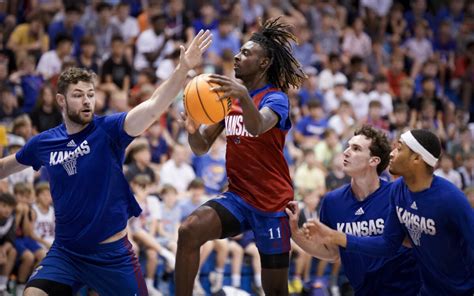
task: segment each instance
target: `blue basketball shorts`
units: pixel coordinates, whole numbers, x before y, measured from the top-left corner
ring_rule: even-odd
[[[268,255],[285,254],[290,251],[290,238],[291,236],[288,216],[284,211],[276,212],[265,212],[255,208],[246,202],[239,196],[231,192],[226,192],[209,202],[217,203],[224,207],[240,224],[240,228],[236,232],[241,233],[252,229],[256,245],[260,253]],[[219,209],[216,210],[221,217],[223,213],[219,213]],[[225,227],[223,224],[223,233]]]
[[[29,279],[28,283],[37,280],[48,280],[56,282],[72,287],[73,294],[84,286],[86,286],[96,291],[101,295],[125,295],[129,296],[134,295],[139,296],[148,295],[147,290],[138,260],[128,239],[125,237],[114,242],[105,244],[100,244],[92,250],[77,252],[66,248],[55,242],[45,257],[32,274]]]

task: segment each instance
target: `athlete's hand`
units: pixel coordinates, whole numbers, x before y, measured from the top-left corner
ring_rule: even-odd
[[[198,34],[194,37],[187,49],[182,45],[180,47],[180,59],[179,63],[188,70],[192,69],[200,64],[202,60],[202,56],[206,49],[211,45],[212,41],[212,35],[209,30],[204,31],[200,30]]]
[[[198,130],[201,125],[195,121],[189,116],[184,112],[181,112],[180,115],[180,119],[178,119],[178,121],[186,130],[189,134],[193,134]]]
[[[314,239],[318,240],[318,242],[326,244],[333,244],[332,239],[332,235],[333,235],[335,231],[319,221],[320,220],[314,219],[309,219],[303,226],[304,231],[303,229],[305,235],[307,239]]]
[[[236,79],[227,77],[222,75],[213,74],[208,77],[210,77],[209,82],[214,83],[219,85],[210,89],[213,91],[217,91],[220,95],[220,99],[233,98],[242,99],[249,96],[248,92],[246,87]]]
[[[292,234],[293,233],[297,232],[299,229],[298,225],[298,221],[300,213],[300,210],[297,201],[292,201],[287,204],[285,211],[289,217],[289,223]]]

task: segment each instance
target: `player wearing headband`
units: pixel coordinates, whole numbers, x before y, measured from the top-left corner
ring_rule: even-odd
[[[397,146],[391,153],[390,173],[403,177],[395,181],[390,192],[391,200],[391,209],[385,225],[383,236],[377,237],[357,237],[334,231],[318,221],[308,222],[305,227],[307,235],[316,236],[324,243],[345,247],[346,251],[381,257],[390,256],[396,253],[405,237],[408,237],[414,251],[420,271],[422,286],[419,295],[473,295],[474,291],[474,213],[467,201],[465,195],[450,182],[432,174],[442,149],[439,140],[432,132],[424,130],[411,130],[402,135]]]

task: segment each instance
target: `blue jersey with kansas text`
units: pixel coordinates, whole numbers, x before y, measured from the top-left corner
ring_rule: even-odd
[[[389,258],[378,258],[360,254],[347,252],[344,248],[340,248],[340,257],[346,274],[357,295],[417,295],[420,285],[418,270],[411,250],[402,246],[395,255]],[[385,220],[388,214],[390,205],[389,192],[392,184],[380,179],[380,187],[363,201],[359,201],[354,195],[350,184],[341,187],[327,194],[323,199],[320,214],[320,220],[330,227],[344,233],[359,236],[379,236],[383,234],[385,225]]]
[[[126,113],[121,113],[103,117],[95,117],[91,123],[81,131],[72,135],[68,135],[64,124],[44,132],[34,137],[16,154],[16,158],[19,163],[31,166],[37,171],[42,165],[47,169],[50,179],[50,185],[55,210],[56,234],[56,242],[73,249],[92,248],[102,241],[125,228],[129,217],[139,215],[141,210],[133,195],[123,174],[122,169],[125,148],[134,139],[124,132],[124,124]]]
[[[402,178],[394,182],[391,194],[392,206],[383,237],[375,240],[352,237],[348,237],[347,249],[368,254],[383,256],[388,256],[407,235],[410,239],[420,271],[422,283],[420,295],[461,295],[472,296],[474,292],[474,213],[465,196],[459,189],[450,182],[440,177],[434,176],[431,187],[420,192],[411,192]]]

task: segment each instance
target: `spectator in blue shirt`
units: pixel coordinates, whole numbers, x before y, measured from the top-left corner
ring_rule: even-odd
[[[85,33],[84,29],[79,23],[80,18],[81,14],[81,10],[78,6],[74,5],[66,6],[65,11],[64,19],[60,21],[54,22],[49,25],[48,31],[50,43],[50,49],[55,49],[56,45],[55,41],[57,36],[61,33],[64,33],[72,36],[74,46],[73,53],[74,55],[78,55],[80,51],[80,42]]]

